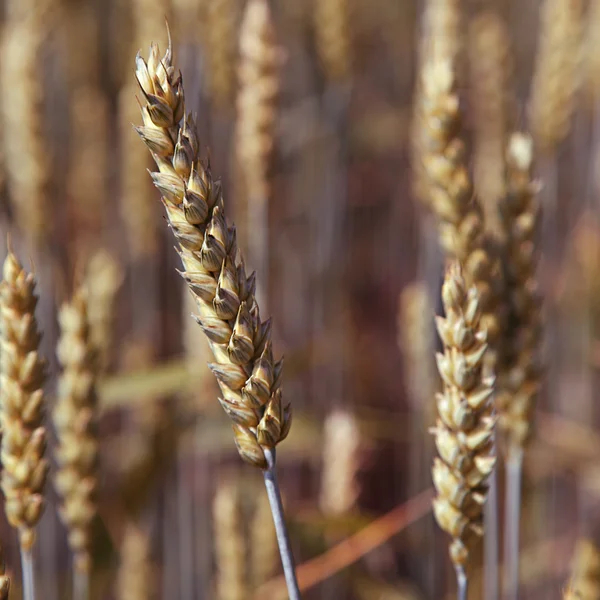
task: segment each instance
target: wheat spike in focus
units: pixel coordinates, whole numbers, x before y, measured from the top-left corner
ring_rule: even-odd
[[[247,547],[244,535],[244,522],[241,503],[240,487],[233,482],[223,482],[218,486],[213,503],[213,514],[215,549],[215,558],[217,570],[216,585],[218,600],[244,600],[249,597],[247,563]]]
[[[504,232],[505,270],[506,293],[509,305],[510,323],[513,329],[506,348],[506,368],[499,369],[499,382],[496,403],[499,414],[499,427],[506,437],[510,449],[521,449],[530,436],[536,399],[539,391],[541,375],[540,355],[542,330],[541,315],[541,299],[536,276],[537,259],[539,254],[536,239],[541,217],[540,205],[537,196],[540,186],[532,177],[533,157],[533,143],[530,137],[521,133],[515,133],[510,137],[506,158],[506,194],[500,205],[500,212]]]
[[[541,8],[539,41],[532,83],[529,109],[532,132],[537,145],[545,152],[557,146],[567,135],[570,129],[576,94],[579,82],[578,66],[580,58],[581,18],[582,4],[580,0],[545,0]]]
[[[126,526],[120,549],[120,561],[117,579],[117,600],[151,600],[155,586],[152,568],[150,562],[150,540],[149,536],[131,523]]]
[[[197,319],[209,340],[215,359],[210,366],[217,378],[221,391],[220,403],[233,422],[235,441],[242,459],[263,469],[267,467],[264,449],[272,449],[287,436],[291,423],[291,406],[283,402],[280,386],[282,363],[273,360],[270,320],[262,321],[255,298],[255,275],[247,276],[243,260],[237,250],[235,227],[228,224],[224,212],[224,203],[220,183],[213,180],[209,163],[200,160],[200,146],[193,116],[184,114],[184,93],[180,74],[172,64],[172,51],[170,45],[162,59],[157,45],[153,43],[147,64],[138,54],[136,61],[136,74],[144,95],[142,110],[143,125],[137,131],[153,155],[159,170],[151,175],[161,193],[169,224],[178,242],[183,268],[182,274],[196,300],[199,313]]]
[[[440,244],[448,258],[459,260],[464,269],[464,275],[468,283],[477,287],[482,315],[482,329],[486,331],[490,348],[486,361],[493,372],[495,360],[495,346],[503,321],[503,316],[500,310],[501,282],[499,275],[499,266],[494,250],[485,234],[482,211],[477,199],[474,195],[472,184],[467,168],[464,144],[460,138],[461,120],[459,101],[455,88],[455,79],[450,61],[429,62],[424,68],[423,75],[422,151],[423,155],[423,167],[426,175],[430,205],[437,218]]]
[[[74,568],[81,573],[89,573],[91,566],[91,527],[97,511],[95,496],[97,485],[98,442],[96,427],[97,412],[95,357],[91,341],[85,292],[81,287],[75,294],[71,302],[62,305],[59,316],[61,335],[57,348],[57,354],[63,369],[58,385],[58,396],[53,415],[58,444],[55,453],[58,468],[55,478],[55,487],[61,502],[59,514],[67,529],[69,546],[74,556]]]
[[[487,349],[486,334],[480,322],[479,296],[475,287],[467,288],[458,263],[452,263],[447,271],[442,290],[445,318],[437,317],[437,327],[445,352],[437,355],[438,368],[443,381],[443,392],[437,395],[438,421],[433,431],[439,458],[434,459],[432,474],[437,495],[433,503],[434,515],[441,528],[451,535],[450,556],[455,567],[464,568],[468,562],[470,549],[477,538],[483,535],[483,520],[482,514],[487,492],[487,480],[496,464],[493,449],[494,420],[492,399],[493,379],[482,376],[483,357]]]
[[[0,423],[2,430],[1,453],[2,465],[1,484],[5,499],[5,510],[9,523],[19,530],[21,548],[29,552],[32,548],[35,539],[34,530],[42,514],[44,506],[44,488],[48,470],[48,463],[44,456],[46,444],[46,431],[43,425],[44,417],[43,385],[46,379],[45,361],[39,356],[38,351],[41,335],[38,330],[34,313],[37,301],[34,276],[24,271],[13,253],[9,251],[3,267],[3,279],[0,285],[0,322],[2,343],[0,357]]]
[[[600,600],[600,550],[596,544],[588,539],[580,539],[577,544],[576,550],[573,563],[572,574],[569,584],[563,596],[564,600]]]

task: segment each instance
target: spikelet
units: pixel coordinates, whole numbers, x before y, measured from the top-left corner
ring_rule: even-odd
[[[14,0],[6,3],[7,19],[3,30],[2,45],[2,59],[0,67],[0,82],[3,92],[2,104],[3,140],[5,147],[11,150],[4,155],[8,189],[17,224],[33,245],[40,246],[47,240],[52,221],[48,201],[48,194],[51,177],[48,143],[44,138],[44,112],[43,107],[44,95],[42,71],[42,51],[49,25],[52,21],[52,0]]]
[[[539,250],[536,244],[536,234],[541,220],[540,207],[537,197],[539,186],[532,178],[533,144],[530,137],[521,133],[515,133],[510,137],[506,158],[506,195],[501,204],[500,211],[506,238],[505,245],[505,276],[510,315],[510,334],[506,351],[507,370],[502,369],[496,403],[499,414],[499,427],[504,434],[510,448],[521,448],[530,435],[535,404],[540,385],[541,371],[539,356],[541,340],[541,300],[536,279],[536,267]]]
[[[350,0],[315,0],[313,8],[313,14],[316,49],[327,81],[334,83],[342,82],[349,78],[351,71],[352,61],[351,57],[352,49],[350,19]]]
[[[184,95],[181,77],[172,64],[172,51],[170,45],[161,60],[157,44],[152,44],[148,64],[138,55],[136,62],[136,74],[145,98],[142,108],[143,126],[136,129],[152,153],[159,170],[151,174],[162,195],[168,221],[178,242],[183,268],[182,275],[196,299],[199,314],[197,320],[210,341],[215,360],[211,367],[217,378],[221,391],[220,403],[234,423],[233,428],[238,451],[244,460],[260,468],[267,466],[264,450],[272,448],[287,436],[291,423],[291,405],[283,403],[280,385],[282,362],[273,360],[270,320],[261,321],[255,297],[255,274],[247,276],[242,258],[238,255],[235,227],[228,224],[224,214],[224,203],[220,183],[213,180],[210,165],[200,159],[200,147],[195,122],[191,115],[184,116]]]
[[[577,544],[572,570],[572,576],[568,587],[563,596],[564,600],[600,600],[600,550],[596,544],[588,539],[580,539]]]
[[[217,571],[216,589],[219,600],[246,600],[249,596],[248,590],[246,560],[246,543],[244,535],[244,527],[239,486],[232,482],[223,482],[218,486],[213,503],[213,515],[215,550],[215,556]]]
[[[319,502],[321,510],[324,514],[335,515],[345,514],[355,508],[359,493],[359,488],[356,477],[359,466],[359,457],[361,437],[359,426],[355,415],[347,409],[336,409],[326,416],[323,434],[323,462],[320,498]]]
[[[30,551],[35,540],[34,529],[42,514],[45,502],[43,493],[48,470],[48,463],[44,456],[46,444],[46,431],[43,425],[44,413],[43,385],[46,379],[45,361],[37,354],[41,337],[34,314],[37,298],[34,293],[35,281],[33,275],[25,272],[10,250],[3,266],[3,280],[0,286],[0,323],[2,344],[0,355],[0,424],[2,429],[1,452],[2,467],[1,485],[5,498],[5,510],[9,523],[19,531],[20,543],[23,550]]]
[[[433,431],[439,458],[434,459],[432,474],[437,496],[433,502],[435,518],[442,529],[451,535],[450,557],[455,566],[466,566],[471,546],[483,533],[482,514],[487,492],[487,480],[495,465],[493,453],[494,420],[492,400],[493,379],[482,376],[483,358],[487,348],[485,331],[481,327],[478,291],[473,287],[467,289],[458,263],[454,262],[448,268],[442,290],[445,318],[437,317],[437,327],[445,352],[437,355],[438,368],[444,383],[443,393],[437,395],[438,421]]]
[[[276,44],[275,33],[267,0],[249,0],[243,18],[240,35],[239,91],[237,101],[237,159],[242,170],[249,196],[264,202],[268,197],[269,175],[275,138],[276,106],[279,89],[279,69],[282,62],[282,51]]]
[[[423,165],[427,179],[431,207],[438,220],[440,244],[448,257],[459,260],[464,268],[464,274],[468,284],[477,286],[482,314],[482,329],[486,331],[491,349],[486,359],[492,370],[495,360],[495,347],[503,319],[499,306],[501,295],[501,283],[498,263],[495,252],[485,235],[481,208],[473,193],[472,183],[467,170],[464,144],[460,138],[461,118],[458,98],[454,88],[455,80],[451,65],[448,61],[428,62],[423,71],[423,118],[422,137]]]
[[[546,0],[541,8],[539,40],[530,98],[530,121],[532,131],[536,144],[542,152],[547,152],[554,148],[568,135],[579,81],[578,65],[580,58],[581,16],[581,0]]]
[[[120,561],[117,579],[117,600],[150,600],[153,595],[152,590],[156,589],[150,561],[150,541],[149,536],[136,526],[130,523],[126,527],[120,551]]]
[[[422,282],[414,282],[404,288],[399,298],[397,320],[398,344],[403,354],[404,375],[407,383],[408,395],[414,410],[423,411],[429,421],[431,403],[430,399],[435,393],[438,379],[433,361],[434,343],[434,332],[431,322],[431,318],[434,313],[426,287]]]
[[[236,69],[238,54],[237,42],[239,38],[241,8],[239,0],[211,0],[206,2],[205,29],[205,39],[209,92],[214,105],[217,110],[230,110],[234,104],[237,84]]]
[[[422,27],[421,42],[419,52],[419,73],[423,70],[428,63],[434,63],[442,60],[455,64],[460,48],[460,13],[458,0],[428,0],[422,19]],[[413,193],[424,205],[429,205],[428,180],[423,165],[423,155],[424,151],[422,147],[424,102],[422,80],[418,79],[415,86],[415,96],[413,102],[414,111],[411,124],[411,165],[413,173]]]
[[[497,205],[504,192],[504,157],[511,100],[508,90],[512,68],[508,33],[505,24],[498,14],[491,12],[483,12],[471,22],[469,30],[469,52],[471,103],[474,115],[475,134],[474,155],[474,187],[482,205],[486,230],[496,235],[500,227],[497,214]]]
[[[10,584],[10,578],[6,574],[4,558],[2,553],[0,549],[0,600],[9,600]]]
[[[114,308],[117,293],[123,280],[123,273],[121,267],[106,250],[100,249],[90,259],[87,266],[85,278],[85,284],[87,299],[87,309],[90,341],[97,361],[98,374],[104,372],[109,364],[112,341],[113,336],[112,331]]]
[[[278,545],[270,506],[268,498],[265,494],[258,493],[253,496],[255,504],[249,531],[250,565],[250,578],[252,589],[256,590],[272,576],[280,563]]]
[[[97,399],[95,389],[95,358],[91,343],[87,311],[87,301],[82,287],[75,294],[71,302],[62,305],[59,315],[61,334],[57,347],[57,356],[63,368],[58,384],[57,400],[53,413],[53,420],[57,437],[56,460],[58,468],[55,479],[55,487],[61,502],[59,514],[67,529],[69,546],[74,557],[74,569],[87,574],[91,567],[91,527],[97,511],[95,496],[97,485],[98,444],[97,433]]]

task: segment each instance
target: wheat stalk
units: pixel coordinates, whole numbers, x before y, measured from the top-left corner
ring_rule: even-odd
[[[126,526],[120,550],[120,561],[117,579],[117,600],[150,600],[153,596],[152,592],[155,588],[154,576],[150,562],[150,539],[148,535],[136,526],[130,523]]]
[[[0,330],[3,350],[0,355],[0,424],[2,429],[1,452],[2,466],[1,485],[5,498],[5,510],[9,523],[18,530],[19,534],[23,565],[24,593],[25,600],[35,600],[32,549],[35,539],[34,529],[41,517],[44,507],[44,490],[48,469],[48,463],[44,456],[46,444],[46,431],[43,425],[44,411],[43,385],[46,379],[46,366],[38,351],[41,335],[38,330],[34,313],[37,302],[34,276],[24,271],[14,254],[9,250],[3,269],[3,279],[0,285]]]
[[[80,288],[75,294],[72,300],[61,307],[59,318],[61,333],[57,348],[57,356],[63,368],[58,385],[58,397],[53,413],[53,420],[57,436],[56,461],[58,466],[55,481],[55,488],[61,500],[59,514],[67,529],[69,546],[73,555],[74,577],[74,597],[78,600],[87,599],[89,592],[89,575],[92,567],[91,546],[91,528],[97,512],[96,502],[98,450],[97,425],[97,398],[95,390],[96,361],[90,335],[87,301],[84,289]]]
[[[450,547],[450,557],[456,570],[459,586],[459,598],[466,600],[466,568],[469,558],[469,551],[476,540],[483,535],[483,509],[487,492],[487,480],[496,464],[493,449],[494,422],[492,398],[494,379],[482,375],[483,359],[487,349],[486,334],[481,324],[479,295],[475,287],[468,288],[458,263],[453,261],[447,270],[442,290],[445,318],[437,317],[437,327],[445,352],[437,355],[438,368],[444,383],[443,392],[437,395],[438,420],[433,431],[439,458],[434,459],[432,473],[437,495],[433,502],[434,515],[440,527],[453,537]]]
[[[342,82],[348,79],[351,73],[352,59],[352,48],[350,14],[350,0],[317,0],[313,7],[313,18],[316,49],[327,81],[334,83]]]
[[[569,133],[579,79],[578,66],[580,58],[581,18],[582,4],[580,0],[545,0],[541,9],[539,39],[529,104],[531,129],[535,140],[541,151],[548,152],[557,146]]]
[[[244,522],[242,511],[240,486],[230,481],[220,483],[217,489],[213,504],[213,519],[215,551],[215,558],[217,573],[216,589],[219,600],[244,600],[249,597],[247,559],[247,545],[244,533]]]
[[[596,544],[589,539],[582,538],[578,541],[572,567],[572,576],[564,595],[564,600],[600,600],[600,550]]]
[[[255,277],[246,275],[244,263],[237,249],[235,227],[228,224],[224,212],[224,202],[220,183],[213,180],[209,163],[202,161],[195,123],[191,115],[184,116],[184,92],[181,77],[172,64],[172,51],[170,45],[161,60],[157,44],[152,44],[148,63],[138,54],[136,61],[136,75],[144,97],[142,108],[143,125],[137,131],[151,152],[160,170],[151,175],[162,196],[169,224],[178,242],[183,268],[182,274],[196,300],[199,313],[197,319],[208,339],[215,358],[211,367],[217,378],[221,392],[220,404],[233,422],[234,437],[240,456],[249,463],[262,469],[274,517],[288,589],[293,600],[299,595],[275,471],[275,446],[288,435],[291,424],[291,405],[283,402],[280,386],[282,363],[273,360],[270,320],[262,322],[255,296]]]

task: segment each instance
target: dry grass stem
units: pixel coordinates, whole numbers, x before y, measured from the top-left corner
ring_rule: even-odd
[[[90,259],[87,266],[85,278],[85,284],[87,299],[87,315],[89,326],[89,337],[97,362],[98,372],[101,373],[105,371],[109,364],[113,338],[113,321],[116,297],[124,277],[121,267],[111,255],[105,250],[98,250]]]
[[[266,202],[269,192],[269,178],[272,155],[274,149],[277,100],[279,91],[279,73],[283,58],[282,51],[276,44],[275,32],[267,0],[249,0],[245,10],[240,33],[239,91],[237,101],[237,113],[236,149],[238,161],[243,172],[247,192],[251,202]],[[249,214],[254,210],[250,206]]]
[[[245,600],[249,597],[247,563],[247,547],[244,535],[244,522],[240,496],[241,490],[239,486],[232,482],[221,483],[216,492],[213,504],[213,518],[216,567],[217,571],[216,588],[218,600]]]
[[[510,449],[521,449],[530,436],[536,400],[541,383],[541,371],[540,356],[542,327],[541,318],[541,301],[536,274],[537,261],[539,254],[536,237],[541,218],[540,207],[537,197],[539,185],[532,177],[533,155],[533,142],[526,134],[516,133],[510,137],[506,157],[506,193],[500,207],[504,238],[506,295],[508,303],[511,334],[505,345],[502,367],[499,371],[498,392],[496,401],[499,417],[499,426]]]
[[[180,74],[172,64],[172,51],[170,45],[162,59],[157,45],[153,43],[147,64],[138,54],[136,61],[136,73],[145,101],[142,107],[143,126],[136,129],[150,150],[159,169],[151,175],[162,195],[168,221],[179,244],[179,251],[183,266],[182,274],[196,300],[199,313],[197,319],[210,342],[215,359],[211,367],[217,378],[221,391],[220,403],[233,422],[236,444],[243,459],[260,468],[267,468],[265,449],[273,448],[287,436],[291,423],[291,406],[283,403],[280,386],[282,363],[273,361],[270,320],[262,321],[255,298],[255,274],[247,276],[243,260],[238,252],[235,227],[229,225],[224,214],[224,203],[220,183],[213,180],[209,163],[201,160],[199,142],[194,119],[190,114],[184,116],[184,93]]]
[[[347,513],[354,509],[359,495],[360,489],[356,478],[359,467],[360,456],[361,434],[356,416],[349,409],[335,409],[327,415],[324,425],[323,438],[324,442],[320,497],[319,504],[323,514],[336,515]]]
[[[482,205],[486,230],[496,234],[499,229],[497,205],[504,192],[504,158],[508,124],[511,114],[510,77],[512,70],[509,36],[505,23],[498,14],[490,11],[479,15],[471,22],[469,30],[469,53],[471,104],[473,110],[475,130],[474,155],[474,187]]]
[[[34,313],[37,301],[34,276],[24,271],[13,253],[9,251],[3,267],[3,279],[0,285],[0,323],[2,344],[0,358],[0,424],[2,428],[1,454],[2,462],[1,486],[5,497],[5,510],[9,523],[19,531],[21,548],[26,552],[31,552],[35,537],[34,530],[44,510],[44,490],[48,469],[48,463],[44,456],[46,444],[46,431],[43,425],[44,417],[43,385],[46,379],[45,361],[39,356],[38,349],[41,338]]]
[[[537,144],[542,152],[548,152],[557,146],[569,133],[579,79],[578,69],[580,60],[581,25],[582,0],[545,0],[541,8],[539,41],[532,83],[529,109],[532,133]]]
[[[573,563],[571,579],[563,597],[566,600],[600,600],[600,550],[596,544],[588,539],[580,539],[577,545]]]
[[[61,502],[59,514],[67,529],[69,546],[74,556],[74,567],[76,571],[89,574],[91,567],[91,528],[97,512],[96,502],[98,451],[97,426],[97,398],[95,388],[96,370],[94,350],[91,341],[87,302],[84,290],[80,288],[69,303],[65,303],[61,308],[59,316],[61,335],[57,348],[57,355],[63,368],[58,385],[57,400],[53,413],[53,420],[57,436],[56,461],[58,466],[55,481],[56,490]]]
[[[447,61],[428,62],[423,71],[423,88],[422,137],[423,165],[427,179],[429,201],[438,221],[440,243],[447,257],[459,260],[464,269],[464,275],[468,283],[477,287],[482,314],[481,321],[482,330],[486,331],[491,351],[485,359],[492,371],[495,361],[495,348],[503,320],[499,302],[501,295],[501,282],[496,252],[485,235],[482,211],[478,200],[474,196],[472,184],[468,171],[464,145],[459,136],[461,129],[461,117],[458,97],[455,90],[455,79],[451,64]]]
[[[442,290],[445,318],[437,317],[437,327],[445,352],[437,355],[438,368],[444,383],[443,392],[437,395],[438,421],[433,431],[439,458],[434,459],[432,473],[437,495],[433,502],[435,518],[442,529],[451,535],[450,558],[457,569],[464,569],[468,562],[470,549],[483,533],[483,508],[487,494],[487,481],[495,465],[493,450],[494,420],[492,399],[493,379],[482,376],[483,359],[487,348],[485,331],[480,322],[479,296],[475,287],[468,288],[456,261],[448,268]]]
[[[135,525],[127,524],[120,550],[120,560],[117,578],[117,600],[149,600],[154,596],[153,592],[156,588],[153,571],[150,560],[150,537]]]
[[[352,63],[352,48],[350,14],[350,0],[317,0],[313,6],[313,15],[316,49],[325,76],[328,81],[334,83],[342,82],[350,78]]]

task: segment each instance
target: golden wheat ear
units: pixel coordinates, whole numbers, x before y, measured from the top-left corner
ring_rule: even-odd
[[[126,528],[120,548],[120,561],[117,579],[117,594],[118,600],[151,600],[156,583],[154,579],[150,559],[150,537],[134,524],[129,523]]]
[[[572,575],[567,588],[563,596],[564,600],[597,600],[600,596],[600,547],[589,539],[580,539],[577,544],[572,566]]]
[[[493,379],[483,376],[483,360],[487,349],[486,332],[481,328],[479,295],[475,287],[468,288],[458,263],[454,262],[448,268],[442,290],[445,317],[437,317],[437,328],[445,350],[437,356],[438,368],[443,381],[443,392],[437,396],[438,421],[433,431],[439,456],[434,461],[432,475],[437,494],[433,502],[434,515],[440,527],[452,537],[450,556],[456,570],[460,586],[466,588],[465,569],[469,559],[469,553],[475,543],[483,534],[483,511],[488,489],[487,481],[495,466],[494,445]],[[466,589],[461,589],[462,597],[466,598]]]

